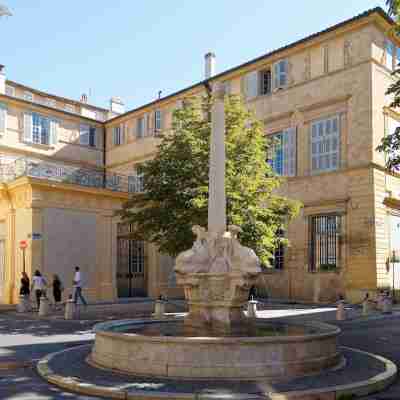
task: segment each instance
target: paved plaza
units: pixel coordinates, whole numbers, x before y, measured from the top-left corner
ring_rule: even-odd
[[[50,385],[39,377],[34,367],[35,362],[46,354],[69,348],[90,344],[93,340],[94,336],[91,330],[93,324],[100,321],[95,319],[76,321],[65,321],[58,317],[51,317],[44,319],[40,319],[35,316],[19,315],[9,311],[2,311],[0,315],[0,399],[14,400],[25,399],[39,400],[78,399],[92,399],[96,398],[70,393]],[[400,365],[400,345],[398,341],[398,333],[400,329],[400,311],[396,311],[391,315],[386,316],[375,313],[368,317],[361,317],[361,309],[349,309],[351,319],[340,323],[335,321],[335,309],[331,307],[318,308],[307,306],[292,306],[275,304],[270,306],[272,310],[264,310],[260,312],[262,317],[269,315],[275,318],[283,317],[298,321],[316,320],[335,323],[342,328],[343,332],[340,338],[340,344],[381,355]],[[400,398],[400,379],[385,392],[367,397],[370,400],[374,399],[387,400]],[[80,377],[79,371],[75,371],[69,364],[64,368],[72,375]],[[354,370],[356,374],[360,361],[354,360]],[[31,364],[27,363],[31,359]]]

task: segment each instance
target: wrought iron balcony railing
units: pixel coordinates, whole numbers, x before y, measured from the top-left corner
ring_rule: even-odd
[[[87,187],[102,188],[119,192],[139,192],[143,190],[143,184],[141,178],[136,176],[130,176],[70,166],[34,159],[24,158],[20,158],[13,161],[0,165],[0,182],[10,182],[20,177],[25,176],[65,183],[74,184]]]

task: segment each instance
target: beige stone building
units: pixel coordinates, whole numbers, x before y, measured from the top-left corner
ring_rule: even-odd
[[[23,253],[20,249],[20,241],[26,241],[25,268],[30,275],[38,267],[49,279],[53,273],[59,273],[67,288],[71,286],[73,267],[78,264],[84,273],[87,294],[93,299],[104,300],[135,296],[182,295],[174,280],[173,261],[169,256],[160,254],[154,246],[129,239],[129,227],[119,223],[114,213],[132,192],[140,191],[142,182],[136,167],[156,154],[159,133],[171,128],[172,113],[185,97],[204,94],[207,85],[223,81],[228,92],[242,95],[246,103],[265,124],[266,135],[275,135],[278,143],[268,161],[278,173],[286,178],[281,192],[304,203],[301,214],[284,233],[290,241],[290,247],[277,250],[275,260],[260,279],[260,288],[271,296],[322,302],[333,301],[341,294],[356,302],[367,292],[374,292],[380,288],[400,287],[400,273],[391,254],[400,248],[400,176],[384,171],[384,156],[375,150],[382,137],[399,125],[400,113],[389,107],[390,99],[384,93],[395,78],[390,74],[400,58],[400,41],[389,32],[393,22],[380,8],[368,12],[219,74],[215,74],[215,55],[206,55],[206,77],[200,83],[125,113],[119,99],[112,99],[110,110],[90,106],[83,97],[79,102],[47,94],[6,79],[4,73],[0,79],[0,171],[2,178],[0,205],[0,300],[5,303],[15,302],[18,295],[20,274],[24,267]]]

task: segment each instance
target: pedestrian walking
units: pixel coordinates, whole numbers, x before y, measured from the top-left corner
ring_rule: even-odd
[[[82,303],[87,307],[87,303],[85,299],[82,294],[82,279],[81,275],[80,268],[81,267],[77,266],[75,268],[74,282],[73,280],[74,290],[74,303],[78,305],[78,297],[80,298]]]
[[[61,280],[57,274],[54,274],[53,279],[52,285],[53,289],[53,295],[55,308],[57,311],[57,306],[58,306],[62,299],[62,292],[64,288],[63,287]]]
[[[46,282],[39,270],[36,270],[34,275],[32,279],[32,285],[31,290],[34,292],[38,309],[40,308],[40,300],[41,296],[45,294],[46,284]]]
[[[22,273],[20,291],[20,295],[27,296],[31,295],[30,294],[30,280],[28,276],[25,271],[23,272]]]

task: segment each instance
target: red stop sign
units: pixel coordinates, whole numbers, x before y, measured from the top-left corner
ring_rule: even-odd
[[[21,240],[19,243],[20,250],[21,249],[26,249],[28,245],[27,241],[25,240]]]

